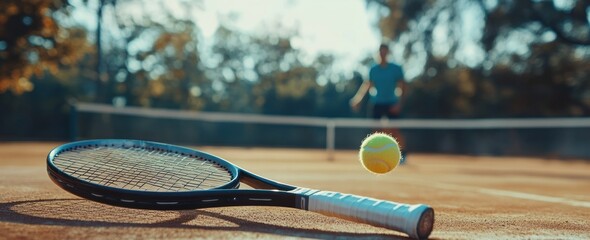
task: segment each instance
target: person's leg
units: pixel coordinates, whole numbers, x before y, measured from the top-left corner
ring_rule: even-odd
[[[379,119],[384,116],[390,119],[398,119],[400,115],[394,114],[390,111],[392,106],[391,104],[374,104],[371,108],[370,116],[374,119]],[[403,148],[407,145],[405,145],[405,140],[399,129],[395,128],[383,128],[378,130],[374,130],[373,132],[379,131],[390,135],[395,138],[398,142],[401,151],[401,155],[400,164],[405,164],[406,156],[406,152]]]
[[[406,160],[406,156],[407,150],[405,149],[406,145],[406,142],[404,137],[401,131],[397,128],[389,128],[391,129],[387,129],[387,133],[394,137],[397,141],[400,147],[401,153],[400,165],[401,164],[405,164],[407,159]],[[388,111],[386,116],[390,119],[399,119],[400,115],[399,114]],[[391,104],[388,108],[388,110],[392,108]]]
[[[371,111],[369,116],[374,119],[378,119],[377,120],[384,116],[387,116],[388,112],[388,107],[387,105],[379,104],[373,104],[371,108],[372,111]]]
[[[395,128],[390,128],[389,130],[388,128],[386,133],[387,133],[394,137],[397,141],[400,147],[401,155],[400,164],[405,164],[407,159],[406,160],[406,156],[407,150],[405,149],[406,145],[405,139],[403,135],[399,129]]]

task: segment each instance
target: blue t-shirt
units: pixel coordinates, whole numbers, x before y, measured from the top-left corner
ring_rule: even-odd
[[[398,97],[395,93],[395,90],[399,81],[404,79],[404,75],[403,70],[399,65],[393,63],[389,63],[385,66],[381,66],[379,63],[370,68],[369,76],[369,80],[373,82],[374,89],[371,93],[371,101],[375,104],[394,104],[398,102]]]

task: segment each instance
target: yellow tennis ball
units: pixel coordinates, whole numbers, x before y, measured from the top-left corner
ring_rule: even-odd
[[[362,164],[368,171],[379,174],[384,174],[394,169],[399,163],[401,157],[401,153],[397,141],[389,135],[384,133],[375,133],[368,136],[362,143],[360,149],[359,158]]]

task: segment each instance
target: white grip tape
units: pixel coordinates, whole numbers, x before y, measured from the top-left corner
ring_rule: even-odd
[[[369,224],[376,226],[383,227],[405,233],[414,238],[418,238],[417,230],[421,215],[425,211],[430,207],[423,204],[412,205],[380,200],[366,197],[327,191],[318,191],[309,195],[308,206],[308,210],[326,215]]]

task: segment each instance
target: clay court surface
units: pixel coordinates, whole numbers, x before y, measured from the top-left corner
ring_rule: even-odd
[[[200,149],[229,160],[257,174],[298,186],[356,194],[405,203],[427,203],[436,210],[436,222],[431,239],[590,239],[590,161],[524,158],[520,157],[483,157],[419,154],[408,155],[410,163],[387,175],[377,176],[366,172],[358,163],[355,151],[339,151],[335,161],[327,161],[325,152],[320,150],[204,147]],[[0,239],[196,239],[201,238],[224,239],[340,238],[381,239],[407,239],[404,234],[389,230],[351,222],[300,210],[274,207],[237,207],[184,211],[150,211],[113,207],[85,200],[63,191],[49,180],[45,167],[45,158],[48,152],[61,143],[19,143],[0,142]]]

